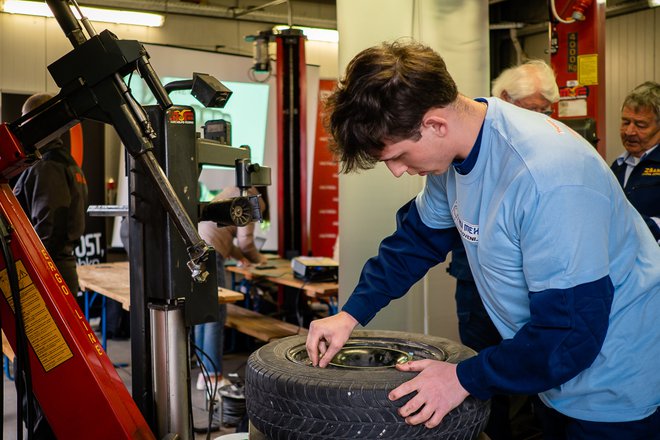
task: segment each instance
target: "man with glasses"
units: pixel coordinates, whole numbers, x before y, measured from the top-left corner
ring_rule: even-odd
[[[552,113],[552,105],[559,100],[559,93],[554,72],[548,64],[541,60],[530,60],[522,64],[504,70],[492,83],[492,95],[525,109],[549,115]]]

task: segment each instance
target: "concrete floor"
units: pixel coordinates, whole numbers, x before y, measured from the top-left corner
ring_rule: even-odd
[[[16,392],[14,382],[9,380],[3,372],[4,392],[3,439],[17,439],[16,422]],[[131,387],[130,340],[118,341],[109,339],[107,353],[115,364],[129,364],[129,366],[117,368],[118,373],[126,385],[130,393]],[[195,383],[199,370],[195,369],[190,373],[193,381],[191,389],[193,420],[195,428],[206,426],[208,419],[208,413],[205,408],[204,392],[196,390]],[[224,364],[224,371],[228,373],[236,371],[242,378],[245,367],[245,362],[249,353],[231,353],[225,355]],[[223,427],[219,430],[211,432],[209,437],[206,433],[194,433],[194,440],[213,439],[236,432],[236,427]],[[25,431],[22,438],[28,439]]]

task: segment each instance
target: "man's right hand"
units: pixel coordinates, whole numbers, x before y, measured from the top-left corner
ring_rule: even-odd
[[[311,322],[309,331],[306,342],[306,349],[313,366],[326,367],[343,346],[350,336],[353,329],[358,323],[350,314],[342,311],[335,315]]]

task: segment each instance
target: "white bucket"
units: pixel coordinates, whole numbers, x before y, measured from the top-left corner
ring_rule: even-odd
[[[249,438],[249,433],[245,432],[240,432],[242,433],[236,433],[226,434],[215,438],[214,440],[248,440]]]

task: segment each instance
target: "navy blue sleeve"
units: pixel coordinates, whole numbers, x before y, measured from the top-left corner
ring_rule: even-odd
[[[654,218],[644,215],[642,215],[643,218],[647,225],[651,231],[656,241],[660,240],[660,228],[657,223],[652,219]]]
[[[401,208],[396,215],[396,231],[381,242],[377,256],[368,260],[364,266],[357,286],[342,309],[355,318],[360,324],[365,325],[384,307],[393,299],[400,298],[432,267],[445,260],[448,253],[460,239],[456,228],[440,229],[430,228],[424,224],[420,217],[413,199]]]
[[[459,380],[465,389],[473,395],[484,400],[495,394],[535,394],[563,384],[591,365],[600,351],[607,331],[614,289],[611,279],[607,276],[596,281],[579,285],[568,289],[550,289],[539,292],[530,293],[530,321],[519,330],[513,338],[483,350],[476,356],[459,363],[457,371]]]

